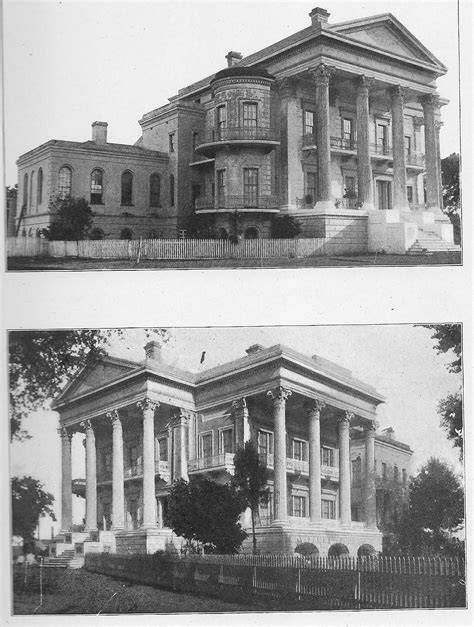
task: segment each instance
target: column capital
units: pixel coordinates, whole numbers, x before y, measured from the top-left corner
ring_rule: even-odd
[[[313,415],[317,414],[319,419],[320,412],[326,407],[326,403],[323,401],[319,399],[315,399],[310,402],[308,409],[309,409],[309,415]]]
[[[428,106],[439,107],[440,96],[436,93],[429,93],[431,94],[426,94],[422,96],[420,96],[419,100],[423,107]]]
[[[280,93],[285,92],[285,95],[292,96],[296,95],[296,84],[293,79],[289,77],[286,77],[277,82],[277,84]]]
[[[247,398],[243,397],[233,401],[231,406],[233,411],[239,411],[247,409],[247,404],[246,399]]]
[[[116,410],[116,409],[106,413],[106,417],[111,423],[113,428],[117,428],[117,427],[121,426],[121,422],[118,410]]]
[[[196,412],[183,408],[179,408],[178,413],[174,414],[171,422],[173,426],[178,426],[182,424],[186,424],[190,422],[191,418],[195,415]]]
[[[329,80],[335,73],[335,68],[324,63],[319,63],[316,67],[309,70],[310,75],[314,78],[317,83],[322,84],[329,84]]]
[[[434,122],[435,127],[438,131],[444,126],[444,122],[443,122],[439,120],[435,120],[435,124]]]
[[[412,118],[413,123],[415,127],[420,127],[424,125],[425,123],[425,122],[424,118],[420,116],[417,116]]]
[[[393,100],[400,98],[403,104],[405,94],[405,90],[402,86],[398,85],[393,85],[395,86],[392,86],[387,90]]]
[[[60,435],[61,439],[65,440],[69,440],[70,443],[71,441],[73,436],[73,432],[69,430],[65,427],[61,427],[57,429],[58,434]]]
[[[276,403],[283,403],[292,395],[292,391],[281,386],[279,386],[274,389],[267,392],[267,396],[272,399]]]
[[[374,77],[369,77],[365,75],[361,75],[357,77],[356,81],[356,85],[358,90],[361,91],[369,90],[373,85],[375,81]]]
[[[80,425],[86,432],[91,431],[92,431],[93,434],[93,428],[92,421],[88,419],[83,421],[82,422],[81,420]]]
[[[349,411],[345,411],[343,415],[338,418],[338,423],[340,427],[340,428],[344,429],[349,428],[350,423],[353,419],[355,417],[354,413],[353,413]]]
[[[364,426],[364,432],[366,436],[371,437],[375,437],[376,430],[379,426],[378,422],[374,420],[371,423]]]
[[[153,416],[156,408],[160,407],[160,403],[157,401],[152,401],[150,398],[146,397],[142,400],[137,402],[137,406],[140,411],[142,411],[143,415],[150,414]]]

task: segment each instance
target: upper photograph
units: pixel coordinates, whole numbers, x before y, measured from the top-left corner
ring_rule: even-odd
[[[401,2],[330,2],[324,9],[307,3],[113,3],[4,3],[4,95],[7,217],[6,223],[8,270],[51,270],[300,267],[461,264],[459,48],[457,3],[450,1],[407,5]]]

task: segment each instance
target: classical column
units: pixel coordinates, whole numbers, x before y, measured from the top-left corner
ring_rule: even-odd
[[[392,132],[393,162],[393,209],[403,211],[409,211],[407,195],[407,181],[406,170],[405,147],[404,114],[404,92],[402,86],[394,86],[389,91],[391,98]]]
[[[137,403],[137,407],[141,410],[143,418],[143,516],[142,527],[146,529],[156,527],[156,510],[155,487],[155,466],[154,449],[155,445],[154,436],[154,416],[155,410],[160,404],[156,402],[152,402],[148,397]]]
[[[340,483],[339,488],[340,516],[342,526],[349,526],[351,522],[351,503],[350,480],[350,460],[349,441],[350,437],[349,433],[350,423],[354,416],[351,412],[346,411],[344,416],[339,419],[339,479]]]
[[[367,210],[374,209],[373,187],[371,161],[370,154],[369,109],[369,88],[373,83],[373,79],[362,75],[358,80],[357,85],[357,158],[358,194],[359,201],[363,204],[363,208]]]
[[[435,121],[436,123],[435,115],[439,107],[439,96],[435,94],[429,94],[421,98],[421,102],[423,107],[425,124],[425,155],[426,177],[426,202],[428,210],[439,210],[439,180],[440,174],[438,170],[437,135]]]
[[[313,73],[316,85],[316,138],[317,154],[318,184],[316,209],[327,210],[334,210],[334,204],[332,200],[331,187],[331,178],[330,125],[329,90],[329,82],[330,78],[334,73],[334,68],[329,67],[322,62],[316,68]]]
[[[124,471],[123,448],[123,438],[122,425],[117,409],[106,414],[107,419],[111,421],[112,427],[112,530],[120,530],[124,528]]]
[[[321,520],[321,457],[320,434],[320,416],[321,410],[325,407],[325,403],[319,400],[315,400],[309,412],[309,491],[310,513],[310,522],[317,525]]]
[[[157,519],[158,523],[157,523],[159,528],[163,528],[164,524],[163,517],[163,505],[162,498],[158,496],[157,501]]]
[[[72,433],[65,428],[61,428],[58,430],[61,437],[62,465],[62,493],[61,526],[61,531],[64,532],[70,531],[72,526],[72,474],[71,451],[71,447]]]
[[[376,495],[375,472],[375,424],[371,423],[368,427],[365,428],[365,515],[366,523],[369,528],[376,528]]]
[[[443,198],[442,172],[441,165],[440,142],[440,130],[444,123],[439,120],[435,121],[436,135],[437,162],[438,168],[438,174],[439,196],[439,207],[442,211],[444,205]]]
[[[191,412],[182,408],[181,408],[178,415],[175,416],[174,431],[175,429],[175,453],[176,457],[175,462],[176,474],[176,478],[181,479],[188,480],[188,452],[187,448],[188,432],[188,427],[191,417]]]
[[[91,421],[87,420],[80,423],[85,429],[86,471],[86,516],[85,531],[97,530],[97,504],[96,449],[95,437]]]
[[[291,394],[291,391],[279,386],[275,390],[271,390],[266,394],[273,399],[274,409],[274,519],[273,523],[279,523],[287,521],[288,517],[287,510],[287,484],[286,461],[286,419],[285,415],[286,401]]]
[[[300,137],[298,130],[298,116],[295,83],[290,78],[285,78],[279,83],[280,107],[281,141],[279,148],[276,149],[280,156],[280,185],[281,203],[284,208],[294,208],[297,194],[299,178],[301,178],[301,164],[299,155],[298,144]]]
[[[244,397],[237,400],[233,401],[232,406],[236,437],[236,443],[238,447],[243,445],[251,439],[250,425],[249,420],[249,414],[246,400]]]

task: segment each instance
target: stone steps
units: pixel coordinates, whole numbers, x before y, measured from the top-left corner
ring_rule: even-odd
[[[434,233],[430,231],[426,231],[422,229],[419,229],[419,233],[417,238],[413,245],[408,249],[407,254],[410,255],[418,255],[427,254],[427,255],[439,252],[460,252],[460,246],[443,240]]]

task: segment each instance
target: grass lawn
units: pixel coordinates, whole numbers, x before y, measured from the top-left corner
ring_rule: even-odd
[[[312,257],[299,259],[293,258],[201,260],[170,260],[166,261],[152,260],[141,260],[139,264],[132,260],[109,259],[103,260],[68,258],[14,257],[8,259],[8,269],[13,271],[22,270],[30,271],[39,270],[99,270],[164,269],[245,268],[284,268],[344,266],[348,267],[367,266],[403,266],[458,265],[462,263],[461,252],[452,253],[436,253],[432,255],[378,255],[374,254],[360,255],[343,255],[319,257]]]
[[[283,605],[281,601],[249,596],[234,602],[192,594],[174,592],[131,583],[108,577],[104,575],[89,572],[83,569],[73,570],[65,569],[58,578],[54,592],[43,595],[43,604],[39,608],[39,592],[28,593],[14,592],[14,604],[13,615],[46,614],[108,614],[136,613],[220,613],[296,609]]]

